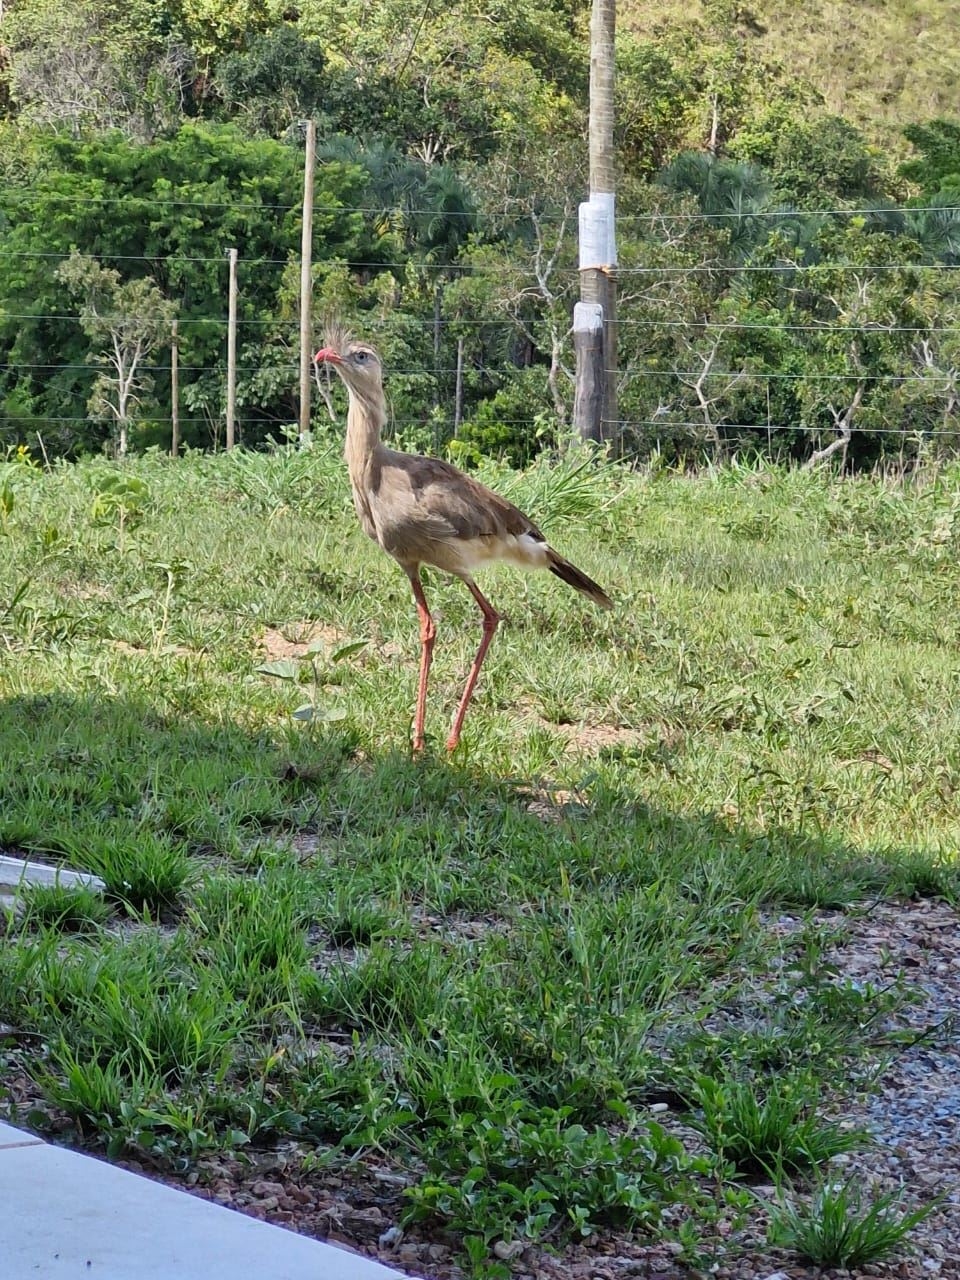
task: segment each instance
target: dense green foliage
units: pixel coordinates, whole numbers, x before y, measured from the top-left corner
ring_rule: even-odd
[[[576,204],[585,192],[586,0],[528,0],[506,5],[460,0],[411,24],[408,6],[395,0],[374,7],[310,0],[293,11],[276,0],[141,0],[124,6],[108,0],[13,0],[4,8],[0,149],[0,443],[42,440],[48,455],[85,453],[113,439],[101,358],[56,270],[74,250],[130,281],[151,281],[179,314],[180,412],[185,440],[206,447],[221,440],[225,400],[226,250],[239,249],[240,327],[237,397],[241,439],[251,446],[283,433],[297,416],[297,312],[303,121],[313,116],[319,131],[314,248],[318,339],[324,311],[336,309],[384,347],[398,435],[468,460],[492,451],[523,462],[568,431],[573,397],[570,316],[577,293]],[[834,441],[850,463],[955,444],[960,256],[960,125],[949,119],[902,119],[899,148],[840,113],[817,76],[775,58],[764,5],[753,16],[731,0],[705,0],[684,13],[630,6],[621,15],[618,60],[621,424],[626,451],[697,458],[733,448],[804,457]],[[172,417],[168,346],[156,345],[131,424],[132,444],[167,443]]]

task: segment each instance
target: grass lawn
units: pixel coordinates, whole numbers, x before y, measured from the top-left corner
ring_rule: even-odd
[[[109,898],[38,890],[6,925],[0,968],[0,1070],[26,1072],[46,1121],[110,1152],[183,1168],[210,1151],[248,1151],[293,1139],[305,1168],[376,1157],[403,1173],[406,1220],[450,1229],[473,1267],[504,1270],[493,1243],[589,1235],[605,1222],[671,1238],[691,1265],[736,1248],[736,1225],[752,1203],[744,1181],[758,1173],[801,1187],[854,1139],[824,1118],[878,1056],[877,1019],[899,996],[842,982],[824,958],[828,940],[814,919],[787,938],[767,926],[778,914],[834,905],[852,911],[904,894],[956,897],[960,789],[960,468],[908,485],[734,466],[694,478],[565,465],[483,475],[537,518],[555,545],[607,589],[618,608],[604,615],[552,578],[493,568],[482,584],[504,617],[455,757],[442,746],[480,631],[476,606],[462,586],[430,576],[425,587],[439,623],[424,759],[408,752],[418,655],[418,625],[406,578],[357,528],[336,441],[310,450],[38,468],[0,463],[0,849],[91,868],[106,880]],[[666,1099],[698,1138],[689,1142],[650,1112]]]

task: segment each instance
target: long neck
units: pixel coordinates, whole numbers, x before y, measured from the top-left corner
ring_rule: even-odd
[[[356,484],[364,482],[368,477],[380,444],[381,431],[387,420],[386,403],[382,391],[367,396],[350,389],[344,454],[352,481]]]

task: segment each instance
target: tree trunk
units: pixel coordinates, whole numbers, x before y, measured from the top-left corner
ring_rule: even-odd
[[[595,422],[602,417],[604,394],[604,368],[603,313],[600,305],[580,302],[576,305],[574,311],[574,338],[577,367],[576,393],[574,407],[574,421],[577,425]],[[581,438],[594,440],[594,436],[584,436],[581,429]]]
[[[842,466],[846,465],[847,455],[852,435],[854,417],[861,403],[865,389],[864,383],[858,383],[852,400],[842,415],[831,408],[839,434],[837,438],[825,447],[814,452],[804,465],[809,469],[825,461],[838,452],[842,452]]]
[[[311,416],[312,317],[312,259],[314,182],[316,155],[316,123],[309,119],[306,127],[301,246],[299,357],[299,437],[302,442],[309,435]]]
[[[230,450],[234,447],[235,439],[236,366],[237,322],[237,264],[238,250],[231,247],[228,251],[229,274],[228,293],[227,375],[226,426],[226,449]]]
[[[442,282],[438,281],[435,288],[434,295],[433,338],[434,382],[435,387],[434,400],[435,408],[441,405],[440,366],[443,288]]]
[[[593,0],[590,31],[591,47],[589,123],[590,194],[602,192],[614,193],[615,189],[614,147],[613,139],[614,123],[615,38],[616,16],[616,0]]]
[[[713,93],[711,101],[711,127],[706,149],[710,154],[715,155],[717,150],[719,129],[719,98],[717,93]]]

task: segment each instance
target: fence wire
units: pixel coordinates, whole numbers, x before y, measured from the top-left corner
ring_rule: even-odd
[[[697,437],[751,433],[829,438],[840,426],[840,410],[829,397],[849,397],[852,386],[915,395],[943,404],[922,423],[871,420],[862,430],[878,437],[957,439],[960,434],[960,345],[952,340],[960,333],[960,298],[939,312],[936,324],[900,323],[889,313],[859,324],[819,318],[783,321],[778,318],[655,314],[671,303],[645,298],[645,315],[625,315],[618,321],[623,366],[617,372],[621,398],[646,387],[629,411],[605,426],[612,432],[657,434],[688,432]],[[560,374],[568,428],[573,397],[571,328],[556,309],[571,311],[579,272],[575,265],[559,264],[553,256],[546,280],[543,267],[502,263],[329,260],[347,269],[371,272],[414,270],[438,282],[471,276],[515,283],[516,305],[481,316],[404,316],[406,329],[474,343],[520,337],[534,347],[533,366],[505,365],[470,349],[459,368],[443,358],[417,366],[403,361],[387,370],[392,379],[432,378],[432,401],[458,377],[471,379],[487,398],[509,382],[510,369],[545,366],[543,344],[549,323],[562,352]],[[780,260],[769,264],[724,262],[622,266],[616,273],[627,285],[707,276],[745,280],[767,274],[781,285],[785,277],[800,277],[805,291],[817,293],[818,277],[854,277],[858,283],[913,273],[950,297],[957,286],[960,261],[932,261],[901,263],[797,262]],[[716,352],[697,352],[696,345],[735,335],[768,335],[822,344],[834,338],[897,338],[913,365],[897,371],[866,367],[789,369],[765,368],[758,358],[712,368]],[[299,360],[276,358],[283,343],[295,353],[296,320],[260,315],[240,317],[236,324],[248,357],[259,338],[272,345],[266,363],[238,363],[237,375],[246,379],[264,370],[289,378],[289,397],[296,394]],[[733,400],[725,413],[724,397],[762,394],[765,387],[768,403],[774,387],[805,394],[808,403],[820,393],[819,409],[793,421],[740,421]],[[20,373],[42,383],[63,374],[81,384],[104,373],[104,363],[16,360],[10,342],[0,368],[10,386]],[[298,206],[142,197],[62,197],[67,202],[109,206],[124,202],[174,208],[293,211]],[[954,207],[904,207],[756,211],[748,216],[770,223],[800,217],[884,216],[958,212]],[[80,255],[98,261],[168,268],[190,264],[227,267],[227,256],[127,254]],[[745,215],[662,211],[618,217],[618,222],[656,227],[703,223],[718,225]],[[429,427],[439,433],[456,431],[464,420],[433,401],[417,416],[405,412],[392,419],[396,429]],[[44,422],[81,429],[92,420],[84,413],[34,414],[0,411],[0,425],[36,427]],[[79,326],[76,312],[27,308],[0,313],[0,323]],[[192,334],[226,332],[229,318],[214,307],[209,314],[181,317],[179,343],[188,350]],[[5,261],[49,263],[48,287],[58,287],[53,271],[69,254],[35,250],[0,250],[0,272]],[[178,363],[181,380],[226,380],[226,352],[220,361]],[[286,268],[297,262],[294,253],[239,259],[241,291],[244,273],[270,267]],[[547,407],[538,415],[496,414],[497,423],[516,431],[541,429]],[[314,212],[384,217],[392,212],[375,206],[317,206]],[[688,351],[685,364],[663,360],[663,352],[651,353],[651,342],[672,343],[678,336]],[[287,416],[249,408],[237,414],[262,428],[287,424]],[[207,414],[176,415],[180,426],[213,429],[223,412],[213,409]],[[481,214],[476,211],[444,213],[445,217],[470,217],[476,223],[518,218],[515,208]],[[140,363],[140,371],[168,380],[172,365],[165,354]],[[23,204],[52,198],[49,192],[18,190],[6,198]],[[153,426],[169,427],[173,415],[162,412],[144,415]],[[537,214],[537,227],[570,219]],[[535,311],[553,304],[549,321]],[[408,208],[407,216],[432,212]]]

